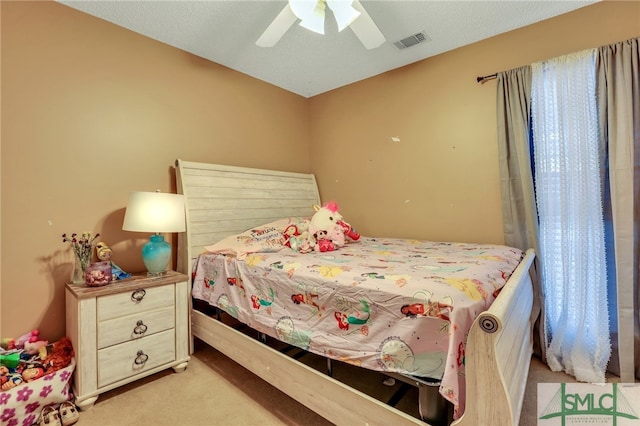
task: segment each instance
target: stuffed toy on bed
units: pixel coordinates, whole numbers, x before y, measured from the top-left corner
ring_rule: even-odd
[[[307,218],[296,223],[291,223],[284,229],[283,234],[285,240],[284,245],[295,251],[302,253],[308,253],[313,251],[316,243],[315,239],[309,234],[309,221]]]
[[[337,203],[332,201],[321,207],[314,205],[315,213],[311,219],[309,227],[309,231],[316,241],[315,250],[320,252],[333,251],[347,243],[347,237],[354,241],[358,240],[360,236],[348,223],[344,222],[343,217],[339,212]]]

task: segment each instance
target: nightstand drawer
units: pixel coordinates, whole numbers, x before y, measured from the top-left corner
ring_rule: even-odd
[[[97,318],[99,322],[110,319],[168,306],[174,306],[175,300],[175,290],[173,285],[146,288],[142,288],[118,294],[104,296],[97,298]]]
[[[158,366],[169,363],[175,360],[175,330],[171,329],[139,339],[106,348],[98,351],[98,387],[102,387],[138,374]]]
[[[131,340],[137,339],[170,329],[175,327],[175,310],[173,305],[168,307],[147,311],[103,321],[98,323],[98,349],[100,349]]]

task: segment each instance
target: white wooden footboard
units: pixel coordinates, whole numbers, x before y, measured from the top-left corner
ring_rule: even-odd
[[[421,421],[344,384],[323,373],[317,371],[294,359],[273,349],[266,345],[194,309],[192,313],[192,331],[194,335],[272,385],[333,423],[337,425],[425,425]]]
[[[464,415],[452,425],[472,425],[513,426],[518,424],[525,390],[532,352],[532,318],[533,293],[529,270],[535,256],[533,250],[529,249],[525,257],[488,311],[480,315],[474,323],[467,339],[466,352],[466,409]]]

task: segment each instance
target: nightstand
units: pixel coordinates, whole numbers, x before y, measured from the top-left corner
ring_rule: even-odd
[[[115,388],[171,367],[177,372],[183,372],[189,360],[189,289],[187,276],[169,270],[165,275],[154,277],[138,275],[100,287],[71,284],[66,284],[66,332],[73,344],[76,361],[73,383],[76,404],[82,411],[91,408],[100,394]]]

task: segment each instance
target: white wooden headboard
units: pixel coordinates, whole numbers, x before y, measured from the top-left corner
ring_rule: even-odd
[[[313,204],[321,204],[314,174],[308,174],[277,171],[193,162],[177,159],[175,164],[176,168],[177,192],[185,196],[186,220],[186,232],[178,235],[178,271],[190,275],[193,261],[204,250],[204,246],[212,244],[226,237],[269,222],[286,217],[313,216]]]

